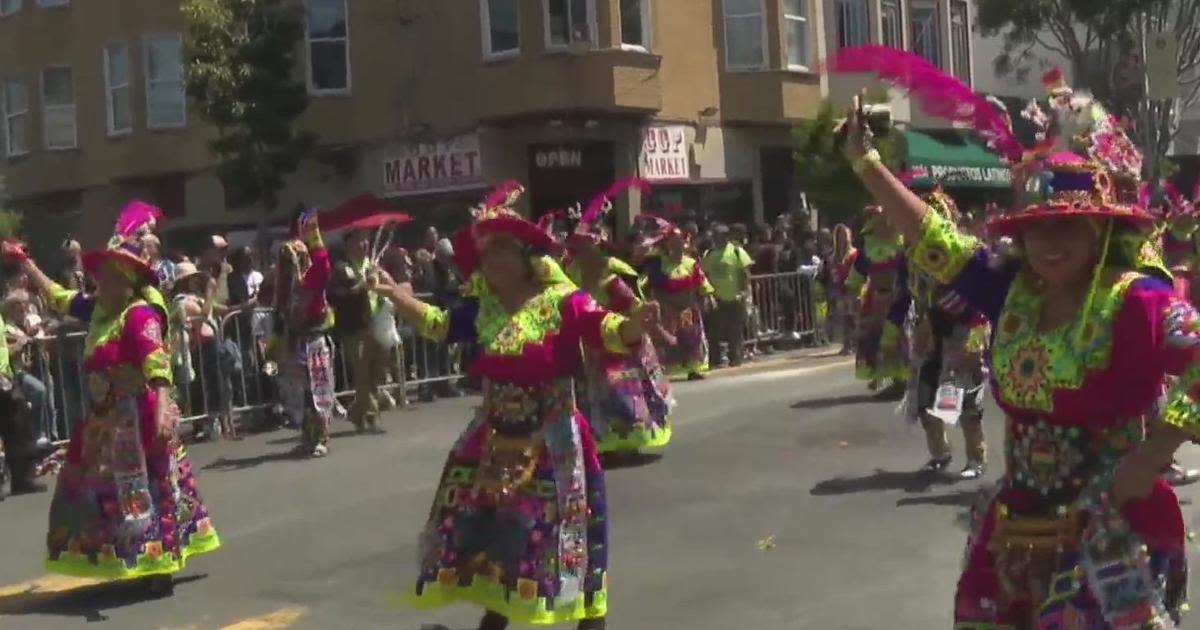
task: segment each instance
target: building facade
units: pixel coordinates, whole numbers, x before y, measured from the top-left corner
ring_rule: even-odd
[[[949,70],[969,69],[969,36],[961,52],[959,22],[971,20],[962,0],[326,0],[303,0],[308,21],[296,79],[307,84],[312,101],[301,125],[318,136],[320,147],[290,180],[275,214],[285,217],[299,205],[330,206],[367,191],[426,221],[452,226],[465,220],[465,210],[490,185],[510,177],[527,183],[526,208],[533,216],[584,201],[616,179],[639,174],[655,181],[655,192],[646,200],[634,192],[617,203],[622,223],[643,209],[668,215],[747,220],[769,218],[797,204],[790,147],[794,123],[814,116],[823,98],[848,99],[850,84],[831,85],[815,71],[824,52],[841,45],[886,41],[928,54]],[[27,225],[72,232],[93,243],[106,233],[116,209],[128,198],[142,197],[163,206],[175,226],[253,222],[259,212],[227,198],[207,148],[212,132],[184,97],[184,27],[177,2],[160,0],[0,0],[0,103],[4,120],[0,164],[13,206],[28,213]]]

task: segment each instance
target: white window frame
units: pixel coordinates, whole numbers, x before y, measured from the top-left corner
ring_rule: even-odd
[[[0,17],[6,17],[17,14],[22,10],[23,0],[12,0],[13,2],[10,9],[6,11],[4,9],[4,5],[3,0],[0,0]]]
[[[517,46],[511,49],[499,50],[493,49],[490,9],[491,0],[479,0],[479,5],[481,21],[482,50],[484,59],[490,61],[513,58],[521,55],[521,0],[513,0],[517,13]]]
[[[639,0],[641,9],[642,37],[643,41],[642,44],[630,44],[625,42],[625,36],[623,26],[623,14],[618,14],[618,24],[622,27],[620,37],[621,49],[642,52],[649,52],[653,49],[652,12],[653,0]],[[618,0],[617,7],[620,13],[620,2]]]
[[[37,5],[42,8],[61,8],[70,6],[70,0],[36,0]]]
[[[922,52],[917,50],[916,28],[918,23],[914,13],[919,9],[931,9],[933,18],[931,29],[936,59],[925,58],[939,68],[944,68],[944,57],[942,53],[941,30],[941,17],[939,3],[935,0],[910,0],[909,5],[910,46],[913,53],[923,57]]]
[[[542,9],[545,51],[561,51],[568,50],[575,46],[581,46],[583,42],[570,41],[565,44],[556,44],[552,43],[551,23],[549,9],[550,0],[542,0]],[[589,40],[586,44],[588,49],[594,49],[598,47],[598,31],[595,0],[586,0],[587,20],[589,32]],[[569,12],[572,0],[563,0],[566,4]],[[570,18],[574,16],[568,15],[568,28],[573,22]]]
[[[14,151],[12,147],[12,136],[10,132],[12,121],[20,117],[25,116],[26,134],[26,143],[30,140],[32,128],[32,118],[30,112],[30,97],[29,86],[23,81],[5,78],[0,81],[0,111],[3,115],[5,147],[5,155],[9,158],[14,158],[30,154],[31,148],[27,145],[22,151]],[[10,84],[18,84],[25,90],[26,100],[25,110],[16,112],[8,112],[8,96],[7,91]]]
[[[846,47],[856,47],[870,44],[872,40],[870,5],[867,0],[835,0],[835,24],[836,44],[839,49]],[[851,29],[847,20],[847,42],[842,42],[843,18],[849,18],[852,12],[857,23],[853,25],[855,33],[860,37],[854,38],[849,37]],[[861,39],[861,41],[849,41],[852,39]]]
[[[179,39],[181,55],[183,51],[183,42],[181,33],[168,32],[164,33],[153,33],[145,35],[142,41],[143,59],[143,74],[145,97],[147,130],[167,130],[184,128],[187,124],[188,99],[186,93],[186,80],[184,76],[180,77],[181,88],[184,92],[182,121],[169,123],[152,123],[151,118],[152,81],[150,76],[151,62],[150,64],[151,44],[153,40],[171,37]],[[184,61],[181,57],[181,69],[185,70],[182,66]]]
[[[769,43],[767,35],[767,17],[765,0],[758,0],[758,13],[735,14],[731,15],[727,10],[728,6],[726,0],[721,0],[724,55],[725,68],[729,71],[740,72],[765,70],[767,66],[769,53],[768,49]],[[729,57],[730,50],[728,25],[731,18],[747,18],[758,16],[762,26],[760,36],[761,48],[761,58],[758,64],[744,65],[736,65],[731,63]]]
[[[950,0],[949,9],[950,42],[949,49],[952,57],[950,67],[951,74],[968,85],[973,85],[973,72],[971,60],[971,30],[970,5],[964,0]],[[962,27],[963,35],[962,42],[963,48],[960,52],[955,35],[955,29],[956,7],[962,7]],[[958,76],[960,65],[965,72],[965,76]],[[959,58],[962,52],[962,59]]]
[[[105,87],[106,121],[107,132],[109,137],[116,137],[126,135],[132,132],[133,126],[132,95],[132,52],[127,41],[114,41],[106,44],[103,49],[102,59]],[[126,82],[121,85],[113,85],[110,73],[111,64],[110,51],[115,46],[124,47],[126,62]],[[113,94],[118,89],[128,89],[129,96],[127,100],[130,110],[128,114],[129,126],[120,130],[115,127],[115,114]]]
[[[903,7],[901,0],[882,0],[880,6],[881,45],[890,46],[896,49],[903,50],[905,39],[905,23]],[[885,18],[889,13],[894,16],[896,21],[895,26],[895,31],[898,41],[892,42],[887,40],[887,33],[884,27],[885,22]]]
[[[78,148],[78,120],[77,91],[75,85],[75,74],[73,68],[68,65],[57,64],[44,66],[39,73],[39,94],[41,107],[43,148],[49,151],[70,151]],[[45,76],[48,70],[61,70],[66,69],[70,74],[71,84],[71,103],[67,105],[47,105],[46,84]],[[49,113],[53,111],[69,111],[71,115],[72,140],[70,146],[50,146],[50,135],[47,131],[47,122],[50,118]]]
[[[341,37],[312,39],[306,13],[304,29],[305,41],[305,61],[306,81],[308,93],[315,96],[331,96],[348,95],[352,93],[353,77],[351,54],[351,27],[348,0],[341,0],[345,19],[345,34]],[[313,82],[312,51],[312,43],[317,42],[338,42],[343,40],[345,44],[346,83],[345,87],[326,89],[316,87]],[[304,5],[307,10],[309,0],[304,0]]]
[[[812,49],[811,40],[811,21],[809,17],[809,0],[800,0],[800,14],[790,13],[785,3],[782,7],[783,21],[785,28],[785,34],[782,40],[785,48],[784,55],[786,66],[789,70],[807,72],[810,68],[810,57]],[[794,64],[791,60],[791,49],[790,30],[794,24],[803,24],[805,35],[804,39],[805,49],[802,56],[804,63]]]

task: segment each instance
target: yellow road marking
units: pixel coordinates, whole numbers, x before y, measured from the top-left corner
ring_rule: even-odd
[[[308,614],[309,610],[307,607],[288,607],[263,616],[242,621],[224,627],[219,630],[281,630],[287,628]]]
[[[9,597],[26,594],[41,594],[58,593],[101,584],[101,580],[63,576],[51,575],[17,584],[0,586],[0,597]]]

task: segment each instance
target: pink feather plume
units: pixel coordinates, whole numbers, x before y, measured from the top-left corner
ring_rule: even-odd
[[[506,204],[513,193],[524,188],[518,181],[513,180],[509,180],[495,187],[485,198],[483,204],[483,208],[494,208]]]
[[[1020,162],[1026,150],[1012,132],[1007,115],[959,80],[945,73],[925,59],[915,54],[882,46],[874,45],[843,49],[825,64],[831,73],[868,73],[907,91],[917,102],[926,114],[968,125],[984,139],[990,149],[1010,163]]]
[[[1175,209],[1180,210],[1184,209],[1187,203],[1183,195],[1174,182],[1168,179],[1164,182],[1163,186],[1164,194],[1170,203]]]
[[[139,200],[134,200],[127,204],[122,210],[117,220],[116,227],[116,234],[122,238],[132,236],[144,228],[152,224],[156,224],[163,216],[163,212],[157,207]]]
[[[614,182],[607,190],[591,199],[582,213],[580,223],[589,225],[597,222],[605,205],[605,201],[610,201],[620,194],[632,187],[638,187],[645,194],[649,193],[651,187],[648,181],[635,177],[631,177]]]

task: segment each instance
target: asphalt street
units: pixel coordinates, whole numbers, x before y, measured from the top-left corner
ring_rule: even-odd
[[[648,457],[608,472],[611,535],[609,627],[614,630],[949,629],[951,600],[965,536],[961,516],[982,485],[914,475],[925,459],[923,434],[895,417],[892,402],[874,401],[843,358],[808,358],[779,361],[770,369],[754,368],[696,383],[678,384],[675,438],[660,458]],[[412,585],[416,536],[426,517],[443,458],[477,401],[467,397],[389,413],[383,435],[355,435],[347,423],[338,423],[329,458],[299,462],[288,455],[296,434],[282,431],[192,447],[201,489],[225,544],[219,552],[196,558],[178,580],[174,598],[145,602],[136,588],[44,576],[41,567],[48,494],[10,498],[0,505],[0,628],[146,630],[474,629],[481,612],[467,606],[420,613],[394,601]],[[989,443],[999,453],[1002,421],[991,406],[985,419]],[[1200,449],[1189,446],[1183,461],[1200,466]],[[962,436],[953,434],[958,469],[962,462]],[[1185,505],[1189,526],[1195,527],[1195,512]],[[1184,502],[1197,490],[1183,489]]]

